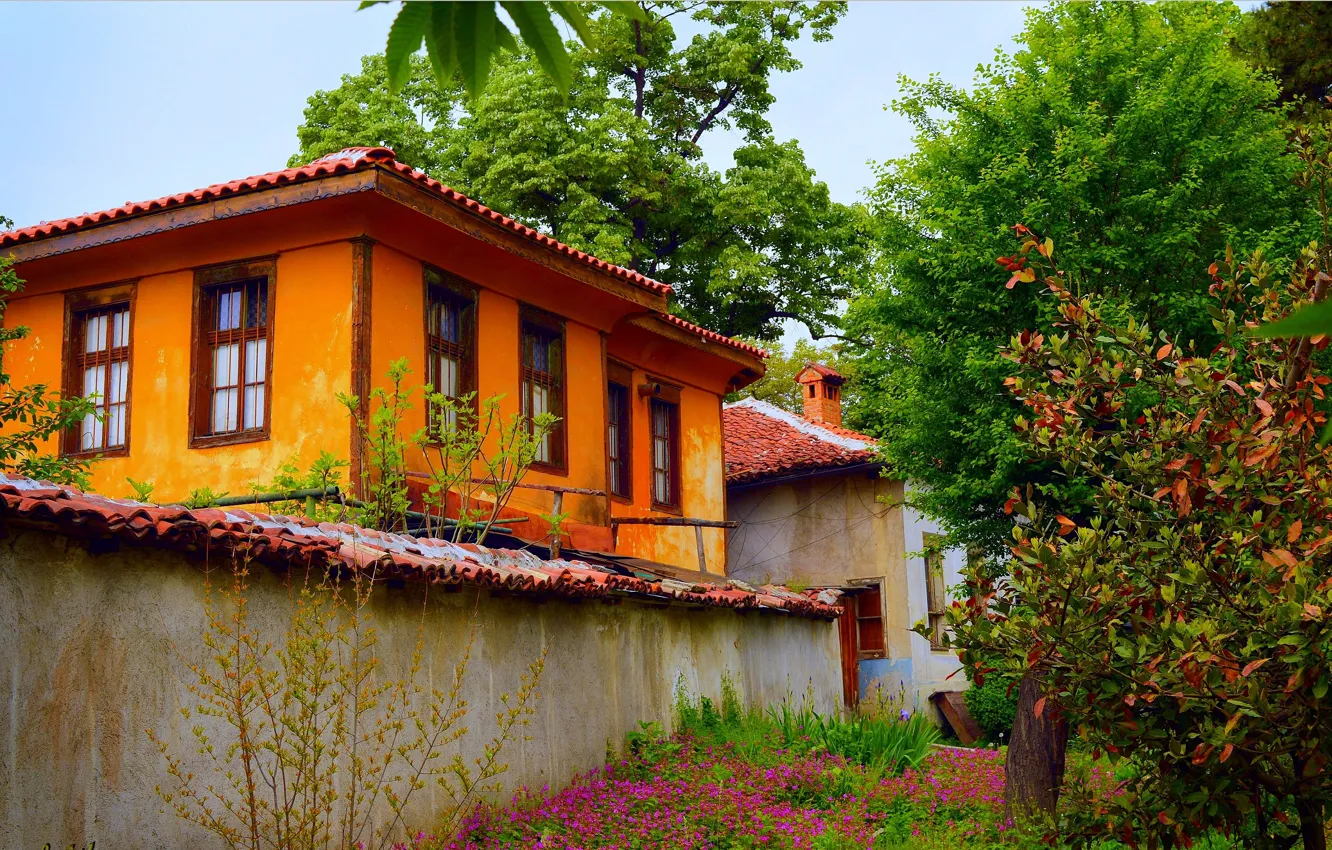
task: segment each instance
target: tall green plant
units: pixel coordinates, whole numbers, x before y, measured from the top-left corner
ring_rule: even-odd
[[[12,258],[0,257],[0,472],[86,488],[93,460],[85,456],[71,456],[47,450],[43,444],[94,416],[100,416],[91,399],[64,397],[44,384],[15,385],[4,365],[4,358],[13,343],[27,338],[31,332],[27,326],[5,326],[4,316],[9,299],[23,289],[23,282],[14,270]]]
[[[347,410],[357,437],[364,447],[366,458],[360,473],[361,494],[364,506],[358,520],[363,524],[383,531],[406,531],[410,503],[407,484],[406,450],[409,443],[402,433],[405,416],[412,406],[410,399],[412,388],[403,385],[411,370],[405,357],[391,362],[387,375],[391,386],[375,388],[372,393],[374,408],[367,417],[363,414],[359,396],[339,393],[336,398]]]
[[[366,462],[361,471],[362,507],[353,514],[361,524],[387,531],[407,531],[411,502],[408,484],[407,451],[412,448],[421,452],[426,468],[418,472],[426,481],[422,494],[425,533],[461,541],[465,535],[482,544],[538,455],[541,446],[560,419],[551,413],[530,417],[514,413],[505,419],[500,412],[501,395],[477,401],[474,393],[453,399],[426,386],[419,387],[406,383],[411,371],[406,357],[392,362],[387,373],[390,385],[373,391],[374,408],[366,419],[357,396],[338,394],[366,448]],[[427,413],[427,426],[405,435],[405,419],[419,390]],[[450,493],[458,500],[457,516],[449,517]],[[336,467],[329,467],[324,476],[336,475]]]
[[[529,418],[516,413],[503,420],[499,409],[502,396],[492,396],[479,402],[479,415],[474,393],[455,399],[426,389],[426,403],[431,412],[430,423],[412,439],[425,455],[429,482],[423,496],[427,515],[427,533],[433,527],[443,533],[449,492],[457,495],[459,506],[451,537],[456,541],[469,533],[481,545],[538,455],[541,447],[560,419],[548,412]]]

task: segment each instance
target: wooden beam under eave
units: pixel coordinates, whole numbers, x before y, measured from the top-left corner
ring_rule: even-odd
[[[765,373],[766,367],[762,359],[739,349],[708,339],[669,322],[658,316],[645,314],[628,317],[627,322],[650,332],[712,355],[727,359],[739,365],[741,373],[747,370],[753,373],[755,381]],[[741,386],[753,382],[749,380],[744,382]]]

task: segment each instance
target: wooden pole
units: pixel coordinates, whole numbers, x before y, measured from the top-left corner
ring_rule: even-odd
[[[704,547],[703,528],[701,525],[694,525],[696,539],[697,551],[700,572],[707,572],[707,568],[706,555]]]
[[[558,560],[560,557],[561,537],[561,530],[558,524],[552,531],[552,539],[550,547],[550,556],[551,560]],[[557,515],[562,513],[562,507],[564,490],[555,490],[553,496],[552,515]]]

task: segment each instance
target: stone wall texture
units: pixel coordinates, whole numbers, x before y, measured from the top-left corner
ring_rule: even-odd
[[[204,570],[228,571],[231,566],[160,550],[128,547],[96,554],[81,540],[45,531],[7,528],[0,544],[0,835],[6,848],[83,847],[95,840],[98,849],[220,847],[218,840],[165,810],[154,788],[167,780],[164,761],[145,731],[151,728],[178,753],[190,753],[190,725],[179,709],[192,704],[188,665],[205,659]],[[836,623],[778,614],[593,601],[538,601],[465,587],[454,592],[408,584],[376,589],[369,605],[377,628],[383,676],[403,676],[422,628],[425,638],[423,680],[437,688],[449,682],[475,617],[477,632],[463,691],[471,707],[461,753],[470,761],[493,734],[501,694],[514,691],[530,663],[550,647],[528,741],[518,741],[505,750],[505,789],[561,785],[604,762],[608,746],[623,749],[625,734],[643,720],[669,721],[676,684],[717,699],[723,674],[733,677],[747,702],[769,703],[813,689],[821,711],[834,711],[841,705]],[[256,566],[250,598],[251,618],[276,643],[290,617],[286,577]],[[442,800],[423,793],[412,802],[412,827],[430,828]],[[201,760],[192,762],[200,776],[208,771]]]

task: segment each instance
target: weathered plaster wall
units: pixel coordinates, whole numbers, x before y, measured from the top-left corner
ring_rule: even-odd
[[[183,752],[188,745],[188,724],[178,710],[188,703],[186,662],[203,659],[203,565],[177,554],[140,548],[93,555],[82,542],[44,532],[9,529],[0,554],[0,835],[13,847],[87,845],[146,848],[215,847],[217,842],[162,811],[153,787],[165,780],[163,763],[144,732],[151,727]],[[451,593],[432,591],[425,607],[425,672],[436,686],[447,680],[465,641],[473,610],[479,627],[463,694],[471,704],[468,758],[491,736],[500,693],[515,690],[520,675],[546,644],[550,649],[537,713],[526,733],[534,738],[506,749],[506,786],[559,784],[602,763],[608,742],[618,746],[641,719],[668,719],[675,682],[717,698],[723,672],[734,675],[748,700],[773,701],[812,682],[825,711],[840,702],[835,624],[783,616],[595,602],[534,601],[467,590]],[[404,668],[422,621],[422,586],[377,590],[372,601],[386,671]],[[253,618],[274,638],[280,637],[287,596],[279,578],[260,568],[250,597]],[[430,826],[430,799],[413,802],[415,824]]]
[[[728,539],[729,576],[753,583],[802,583],[816,586],[861,583],[866,579],[881,578],[886,657],[859,661],[861,699],[877,686],[895,698],[903,686],[917,709],[927,707],[930,694],[940,690],[960,690],[966,687],[955,652],[932,651],[928,640],[909,631],[927,615],[926,567],[922,554],[926,534],[941,534],[939,526],[910,508],[901,506],[906,484],[857,472],[826,474],[793,481],[732,489],[728,495],[728,518],[741,523]],[[943,555],[946,587],[958,586],[966,553],[952,549]]]
[[[732,489],[728,494],[727,517],[741,524],[728,538],[728,576],[755,584],[796,582],[814,585],[841,585],[853,580],[886,575],[888,567],[904,558],[901,509],[882,500],[901,500],[902,483],[862,472],[834,473],[764,486]]]
[[[927,639],[915,634],[909,634],[917,706],[925,706],[930,694],[942,690],[964,690],[968,681],[960,671],[961,665],[954,651],[932,650]],[[922,554],[926,534],[943,534],[938,524],[908,507],[905,511],[905,534],[908,554],[907,567],[910,619],[913,624],[925,618],[928,610],[926,565]],[[965,567],[966,553],[959,548],[943,552],[944,583],[949,593],[962,582],[962,573]]]

